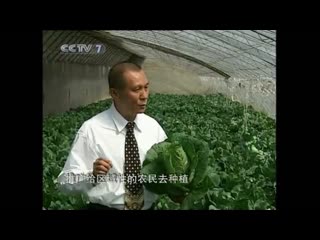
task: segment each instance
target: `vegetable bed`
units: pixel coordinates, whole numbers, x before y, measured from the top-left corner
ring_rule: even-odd
[[[198,175],[194,172],[194,178],[198,184],[190,191],[183,191],[189,193],[182,204],[174,203],[167,194],[162,194],[156,204],[156,209],[160,210],[169,209],[207,209],[211,210],[236,209],[275,209],[276,181],[275,129],[276,125],[275,121],[264,114],[254,111],[252,107],[246,107],[238,102],[234,102],[219,94],[206,96],[196,95],[187,96],[179,95],[150,94],[146,113],[156,119],[164,129],[169,137],[168,141],[177,134],[204,143],[202,150],[206,149],[204,153],[207,158],[206,165],[206,171]],[[73,110],[60,115],[45,118],[43,125],[43,206],[47,209],[78,209],[83,207],[84,203],[80,196],[65,196],[57,190],[55,180],[63,167],[65,161],[76,133],[84,121],[111,106],[111,100],[106,100]]]

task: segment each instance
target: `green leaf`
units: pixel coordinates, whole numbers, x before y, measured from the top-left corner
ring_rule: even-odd
[[[249,209],[248,200],[246,199],[242,199],[238,200],[234,202],[234,206],[233,209],[236,210],[247,210]]]
[[[217,187],[220,185],[220,176],[216,172],[211,169],[213,168],[209,168],[208,172],[208,176],[211,182],[212,182],[212,186]]]
[[[209,208],[209,210],[220,210],[218,209],[214,206],[214,205],[210,205]]]
[[[259,210],[266,210],[269,206],[269,204],[265,201],[261,199],[258,199],[254,204],[254,209]]]
[[[184,210],[190,210],[194,209],[195,203],[197,201],[198,201],[205,196],[206,192],[201,192],[203,191],[197,192],[199,191],[195,191],[190,193],[189,193],[182,203],[181,205],[181,209]]]
[[[198,139],[188,136],[184,134],[173,134],[171,138],[171,141],[179,143],[183,148],[183,149],[186,153],[190,162],[189,172],[190,176],[189,178],[192,183],[192,186],[196,186],[198,184],[204,179],[206,170],[207,170],[208,165],[209,161],[209,148],[207,143]]]
[[[259,166],[253,166],[245,172],[247,173],[245,174],[249,175],[253,175],[258,167]]]

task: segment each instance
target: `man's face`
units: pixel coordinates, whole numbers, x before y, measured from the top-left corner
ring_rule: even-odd
[[[149,83],[143,71],[133,71],[127,70],[129,71],[124,72],[123,78],[124,77],[125,84],[124,88],[118,91],[119,95],[118,102],[121,106],[121,107],[127,114],[132,115],[139,113],[144,113],[146,109],[146,106],[149,93]]]

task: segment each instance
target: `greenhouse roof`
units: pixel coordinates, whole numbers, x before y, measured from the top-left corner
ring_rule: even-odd
[[[122,47],[129,51],[147,59],[152,62],[163,62],[175,67],[189,70],[200,75],[207,76],[226,77],[224,78],[234,77],[252,79],[262,79],[266,78],[275,80],[276,76],[276,31],[272,30],[195,30],[173,31],[97,31],[107,39],[112,40]]]

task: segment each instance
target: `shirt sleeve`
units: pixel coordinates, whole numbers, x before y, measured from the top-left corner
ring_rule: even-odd
[[[165,132],[161,126],[160,125],[159,123],[158,130],[158,143],[165,141],[167,138],[167,136]]]
[[[85,125],[83,125],[78,132],[75,138],[73,143],[69,154],[63,169],[62,170],[57,179],[58,185],[59,190],[65,193],[71,194],[86,193],[93,187],[93,177],[92,173],[93,169],[93,162],[99,157],[94,147],[87,137],[85,129]]]

